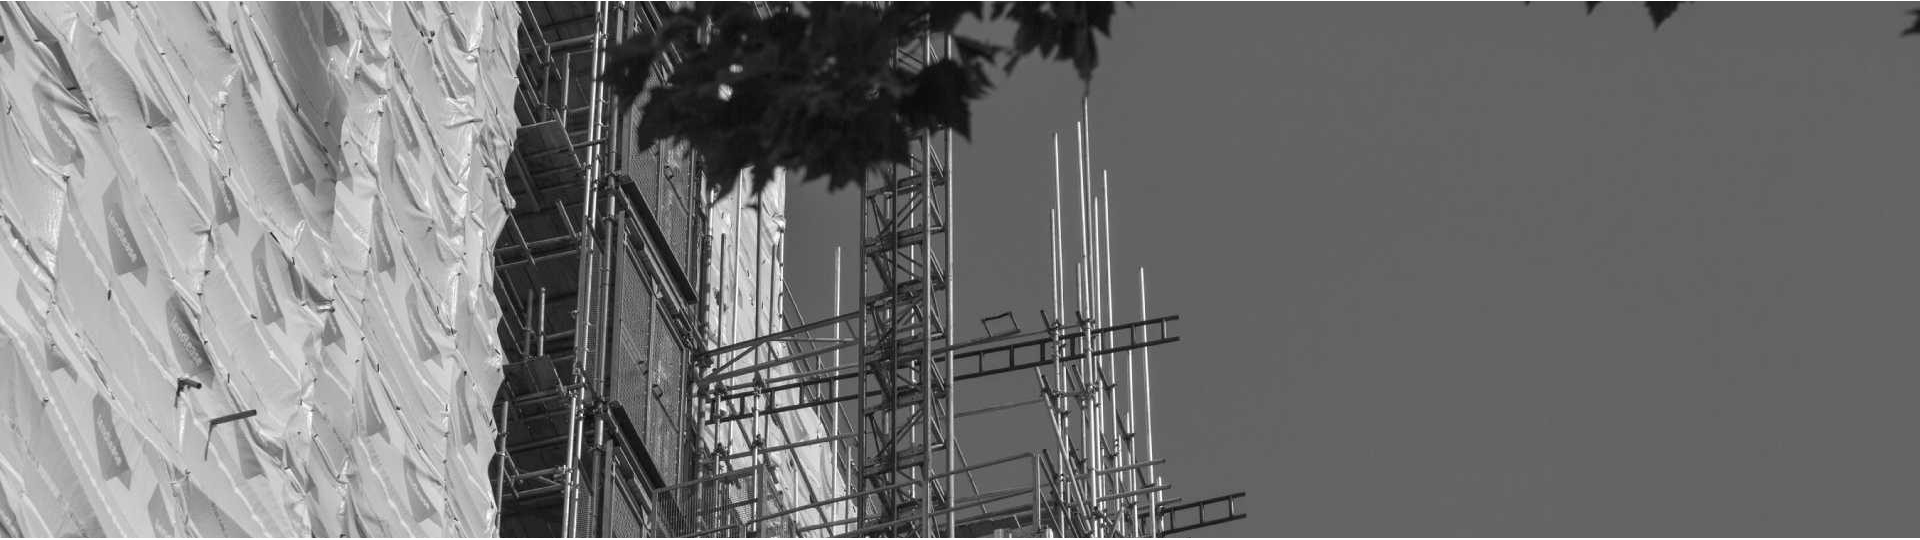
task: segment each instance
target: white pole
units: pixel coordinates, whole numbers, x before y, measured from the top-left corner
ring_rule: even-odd
[[[836,246],[835,252],[833,280],[833,316],[838,317],[842,312],[842,246]],[[830,405],[831,417],[831,434],[837,438],[831,447],[836,469],[845,460],[842,450],[844,446],[843,442],[837,439],[842,416],[841,405]],[[836,374],[841,366],[841,352],[837,347],[831,355]],[[837,343],[842,337],[841,324],[837,323],[833,325],[833,338]],[[840,396],[842,391],[841,382],[837,377],[833,383],[833,396]],[[841,515],[835,516],[836,520],[845,520],[845,505],[838,505],[842,510]],[[842,472],[840,486],[845,489],[848,480]],[[846,489],[849,493],[854,490]]]
[[[1117,436],[1113,412],[1115,408],[1110,382],[1114,372],[1109,364],[1112,358],[1112,354],[1102,354],[1095,360],[1095,366],[1099,373],[1096,394],[1099,400],[1098,412],[1100,416],[1102,433],[1098,468],[1102,470],[1110,469],[1115,466],[1114,457],[1108,449]],[[1109,231],[1105,228],[1107,208],[1104,194],[1095,198],[1095,250],[1098,254],[1094,274],[1100,326],[1110,326],[1109,304],[1105,290],[1107,286],[1105,268],[1109,262],[1107,248]],[[1119,492],[1111,474],[1102,474],[1098,478],[1102,496]],[[1095,341],[1096,350],[1104,350],[1110,346],[1109,336],[1099,335]],[[1118,502],[1109,501],[1099,506],[1103,513]]]
[[[1082,122],[1084,135],[1081,157],[1092,203],[1094,207],[1091,238],[1093,256],[1088,267],[1092,318],[1097,326],[1107,321],[1107,306],[1102,293],[1103,274],[1101,270],[1105,256],[1100,239],[1105,233],[1101,226],[1103,211],[1100,207],[1100,196],[1093,196],[1090,109],[1090,100],[1083,96]],[[1097,334],[1090,334],[1087,360],[1094,375],[1092,379],[1093,386],[1095,445],[1089,453],[1090,469],[1105,469],[1104,444],[1108,438],[1109,408],[1105,394],[1107,371],[1093,352],[1104,348],[1105,339]],[[1105,476],[1092,478],[1095,500],[1108,494]],[[1094,530],[1096,537],[1106,537],[1106,531],[1097,521]]]
[[[1059,135],[1056,131],[1052,138],[1052,156],[1054,207],[1050,213],[1053,237],[1054,280],[1053,317],[1062,325],[1068,320],[1065,316],[1065,261],[1062,200],[1059,141]],[[1071,432],[1071,416],[1067,413],[1066,404],[1057,401],[1054,396],[1048,396],[1048,414],[1057,414],[1062,425],[1058,428],[1063,435]],[[1062,361],[1063,351],[1056,346],[1054,351],[1055,357],[1055,388],[1066,388],[1067,372]],[[1062,443],[1059,471],[1068,471],[1067,451],[1070,447],[1071,438],[1061,438]],[[1036,507],[1036,523],[1043,514]],[[1062,484],[1056,490],[1066,488]]]
[[[1076,123],[1076,161],[1077,187],[1076,198],[1079,211],[1079,239],[1080,256],[1076,268],[1077,272],[1076,285],[1077,294],[1076,311],[1084,315],[1088,314],[1089,307],[1088,270],[1087,272],[1089,238],[1088,221],[1087,187],[1083,157],[1084,143],[1084,123]],[[1093,428],[1090,421],[1094,419],[1087,408],[1090,403],[1082,393],[1079,404],[1079,413],[1087,422],[1083,423],[1084,431],[1081,443],[1083,452],[1092,447],[1093,435]],[[1079,368],[1082,386],[1090,379],[1088,366],[1090,362],[1083,358]]]
[[[1156,432],[1153,425],[1153,414],[1151,384],[1151,348],[1142,348],[1141,352],[1145,400],[1147,436],[1147,460],[1151,463],[1155,458],[1155,444]],[[1148,513],[1151,537],[1159,537],[1160,533],[1158,514],[1158,510],[1162,495],[1159,491],[1152,495]],[[1142,321],[1148,317],[1146,275],[1143,267],[1139,272],[1141,314]],[[1163,481],[1157,476],[1157,466],[1148,465],[1148,475],[1157,486]]]
[[[1119,320],[1118,307],[1114,299],[1112,272],[1113,257],[1112,253],[1111,195],[1107,171],[1103,169],[1101,190],[1103,194],[1102,202],[1103,256],[1103,281],[1106,297],[1105,306],[1111,313],[1109,325]],[[1131,438],[1118,416],[1119,402],[1117,398],[1112,402],[1116,414],[1109,414],[1114,424],[1115,453],[1122,453]],[[1116,355],[1109,354],[1106,359],[1106,368],[1112,376],[1118,377],[1117,360]],[[1115,480],[1120,490],[1130,490],[1133,486],[1125,479],[1133,476],[1129,474]],[[1116,499],[1112,504],[1115,509],[1124,508],[1124,502]],[[1121,459],[1129,459],[1131,455],[1121,454]],[[1127,521],[1131,521],[1130,513]]]
[[[945,148],[946,233],[945,238],[947,256],[946,323],[949,330],[955,326],[955,314],[954,295],[957,270],[957,261],[954,254],[955,195],[954,163],[955,157],[952,130],[948,129],[943,132]],[[957,499],[955,467],[958,440],[955,404],[957,391],[953,369],[954,361],[954,352],[949,348],[945,358],[946,386],[949,396],[946,401],[948,411],[947,422],[946,456],[947,490],[949,501]],[[952,510],[950,501],[947,511],[947,533],[951,537],[957,533],[957,513]],[[950,33],[944,38],[943,58],[952,58],[953,39]],[[948,330],[945,342],[950,346],[953,342],[952,333]]]
[[[1060,214],[1063,210],[1061,198],[1059,156],[1059,135],[1055,133],[1052,140],[1053,158],[1053,187],[1054,201],[1053,210],[1050,214],[1053,233],[1053,256],[1055,261],[1054,272],[1054,310],[1053,317],[1062,322],[1067,320],[1064,315],[1064,296],[1062,290],[1064,283],[1064,253]]]
[[[1060,255],[1061,243],[1058,226],[1058,209],[1050,209],[1049,214],[1050,250],[1050,279],[1052,298],[1052,317],[1059,318],[1059,312],[1061,304],[1061,270],[1062,263]],[[1053,351],[1055,355],[1056,378],[1060,376],[1059,371],[1060,365],[1058,351]],[[1051,321],[1042,322],[1051,325]]]
[[[1053,268],[1053,318],[1062,324],[1067,320],[1064,314],[1064,235],[1061,215],[1063,208],[1061,193],[1061,179],[1059,161],[1059,136],[1057,132],[1052,136],[1053,166],[1053,184],[1054,206],[1050,213],[1054,267]],[[1060,351],[1056,350],[1055,375],[1056,385],[1065,383],[1065,374],[1063,365],[1059,360]],[[1057,407],[1059,403],[1050,403],[1050,407]]]
[[[1100,497],[1098,481],[1092,475],[1096,468],[1100,427],[1098,415],[1097,386],[1097,370],[1093,364],[1093,337],[1088,328],[1082,328],[1084,353],[1081,364],[1083,398],[1080,407],[1086,431],[1083,443],[1083,455],[1084,471],[1081,475],[1089,487],[1091,498],[1086,502],[1090,505]],[[1089,317],[1094,317],[1092,277],[1093,272],[1091,260],[1092,232],[1088,215],[1091,205],[1091,196],[1085,157],[1085,121],[1076,125],[1077,138],[1076,161],[1079,182],[1078,203],[1080,208],[1081,258],[1079,269],[1080,310]],[[1099,530],[1094,527],[1094,537],[1100,537]]]

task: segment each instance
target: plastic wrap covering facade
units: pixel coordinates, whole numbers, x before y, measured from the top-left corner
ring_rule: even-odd
[[[490,249],[504,217],[500,180],[513,140],[517,13],[513,5],[486,3],[0,3],[0,168],[0,295],[0,465],[0,536],[487,536],[495,533],[487,469],[496,439],[489,409],[501,376]]]
[[[744,421],[721,422],[711,428],[709,446],[728,470],[748,471],[720,484],[744,498],[758,499],[759,504],[737,508],[743,521],[759,521],[761,516],[786,515],[757,524],[758,530],[741,531],[755,536],[799,536],[801,528],[850,518],[848,505],[825,505],[815,509],[788,513],[784,511],[845,495],[849,489],[844,461],[853,454],[838,444],[801,444],[850,433],[850,428],[838,431],[816,408],[759,415]],[[756,198],[745,185],[712,204],[708,221],[715,254],[708,261],[707,319],[714,338],[710,348],[741,342],[804,325],[786,291],[784,241],[787,225],[785,211],[785,176],[782,171]],[[729,416],[801,400],[792,394],[818,390],[812,387],[761,393],[744,400],[719,400],[708,416]],[[831,356],[819,356],[804,362],[785,364],[719,381],[726,387],[756,387],[754,379],[779,379],[830,367]],[[797,352],[781,342],[714,360],[729,366],[769,363]],[[727,372],[727,367],[715,366],[716,371]],[[847,352],[849,362],[857,353]]]

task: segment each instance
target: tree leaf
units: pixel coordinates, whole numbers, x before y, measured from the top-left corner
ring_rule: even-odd
[[[1654,28],[1657,29],[1676,12],[1679,6],[1679,2],[1675,1],[1666,1],[1662,2],[1643,2],[1653,23]]]
[[[745,2],[697,2],[676,5],[656,32],[629,40],[610,51],[606,70],[600,76],[627,105],[644,98],[634,135],[643,150],[666,140],[682,141],[697,157],[698,166],[722,195],[732,190],[745,170],[755,192],[770,184],[775,169],[788,169],[805,182],[825,178],[833,189],[862,184],[866,178],[908,163],[920,133],[946,127],[970,138],[971,102],[984,98],[992,86],[985,69],[1005,59],[1009,71],[1023,54],[1070,61],[1085,81],[1098,63],[1094,32],[1107,33],[1114,9],[1112,3],[1027,2],[969,3],[900,2],[881,5],[819,2],[772,10],[771,15]],[[901,48],[919,43],[929,32],[948,33],[966,17],[1009,18],[1018,24],[1012,48],[952,34],[953,56],[922,66],[898,61]],[[671,49],[678,64],[667,80],[659,81],[653,67]]]

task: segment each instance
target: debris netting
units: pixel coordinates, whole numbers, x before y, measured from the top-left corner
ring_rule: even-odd
[[[492,536],[495,508],[487,475],[495,434],[490,407],[501,375],[490,251],[505,215],[499,182],[517,124],[512,109],[518,16],[511,3],[4,3],[0,8],[0,269],[0,426],[0,536]]]

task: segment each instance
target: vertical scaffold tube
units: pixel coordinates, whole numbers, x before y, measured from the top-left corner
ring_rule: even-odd
[[[1147,461],[1151,464],[1156,458],[1154,440],[1157,435],[1153,423],[1152,376],[1150,347],[1141,350],[1146,415],[1147,451]],[[1150,499],[1148,513],[1150,537],[1160,537],[1159,505],[1162,498],[1161,492],[1155,492]],[[1139,271],[1140,304],[1142,321],[1148,317],[1146,274],[1143,267]],[[1148,465],[1148,477],[1156,485],[1163,485],[1163,481],[1158,477],[1156,465]]]
[[[954,312],[955,275],[958,269],[954,251],[955,195],[953,131],[949,128],[943,131],[944,147],[945,180],[944,184],[946,213],[943,228],[946,256],[947,285],[944,292],[946,307],[945,320],[946,330],[945,341],[950,346],[954,342],[951,330],[955,325]],[[946,421],[947,430],[945,446],[947,493],[949,508],[947,514],[947,536],[957,535],[957,516],[950,506],[956,495],[956,477],[954,473],[957,449],[956,394],[953,351],[949,346],[944,362],[946,377],[946,406],[948,414]],[[944,37],[943,57],[951,59],[953,43],[951,34]]]

